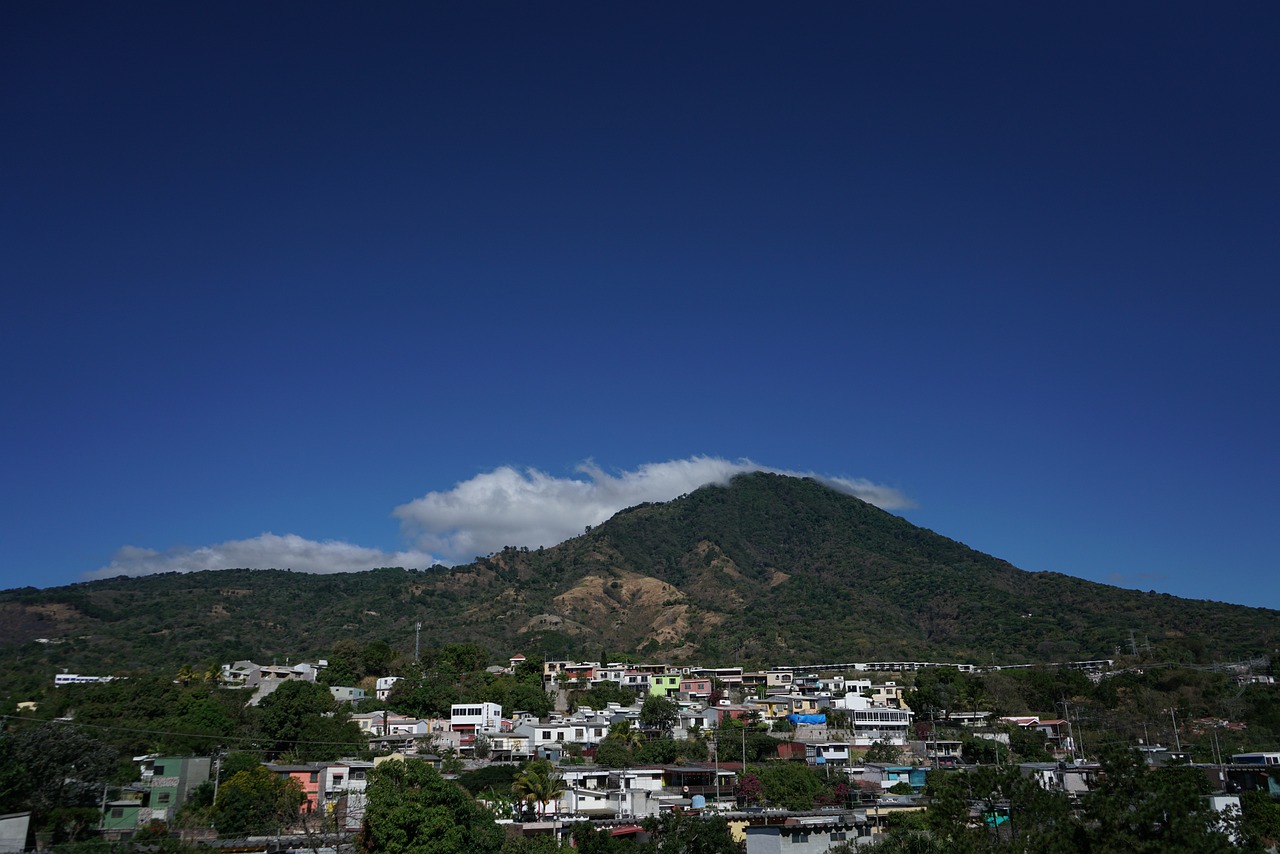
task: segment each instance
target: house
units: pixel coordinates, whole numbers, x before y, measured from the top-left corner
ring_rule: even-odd
[[[954,767],[960,762],[963,743],[959,740],[939,739],[930,739],[910,742],[911,749],[914,754],[923,758],[927,764],[934,766]]]
[[[228,686],[254,688],[265,682],[277,682],[295,680],[315,682],[319,672],[325,663],[321,662],[314,664],[304,662],[294,665],[259,665],[249,660],[239,660],[229,664],[221,664],[219,681]]]
[[[126,678],[124,677],[102,676],[85,675],[68,673],[65,672],[60,674],[56,674],[54,680],[54,687],[61,687],[76,684],[89,684],[104,683],[112,681],[117,678]]]
[[[363,824],[367,801],[366,792],[369,772],[373,769],[373,762],[345,760],[328,764],[323,767],[321,781],[325,812],[336,817],[339,827],[351,831],[359,830]]]
[[[866,747],[877,741],[887,744],[900,746],[905,744],[910,730],[913,713],[910,709],[896,709],[886,706],[869,706],[847,712],[853,731],[853,744],[858,747]]]
[[[434,720],[426,721],[384,710],[372,712],[354,714],[350,718],[366,736],[375,737],[395,736],[420,737],[442,732],[448,728],[447,722]]]
[[[792,712],[792,696],[783,694],[774,694],[761,699],[749,701],[748,705],[752,707],[766,720],[779,720],[784,718]]]
[[[1031,727],[1044,734],[1048,748],[1057,753],[1071,753],[1074,749],[1074,742],[1070,734],[1070,726],[1068,721],[1060,719],[1041,719]]]
[[[27,843],[30,829],[30,811],[0,815],[0,854],[30,850]]]
[[[593,714],[589,717],[581,710],[569,718],[555,717],[516,726],[512,733],[529,738],[534,752],[539,753],[543,747],[568,744],[595,745],[607,737],[610,725],[608,718]]]
[[[1253,753],[1234,754],[1230,757],[1233,764],[1252,765],[1280,765],[1280,752],[1259,752]]]
[[[653,674],[644,671],[633,667],[611,664],[607,667],[602,669],[596,669],[592,684],[598,684],[604,682],[610,682],[624,688],[628,688],[643,694],[650,693]]]
[[[682,676],[678,673],[664,673],[651,676],[650,680],[649,693],[656,696],[663,697],[679,693],[681,689]]]
[[[884,705],[899,709],[904,708],[903,689],[891,680],[882,684],[870,686],[870,699],[874,705]],[[984,718],[990,713],[983,713]]]
[[[300,813],[311,814],[321,808],[321,803],[323,798],[321,790],[321,777],[325,770],[325,766],[316,764],[293,765],[264,763],[265,768],[282,779],[292,779],[297,781],[304,796],[304,800],[300,807]]]
[[[708,707],[703,714],[706,721],[705,728],[713,728],[719,725],[721,721],[728,719],[743,721],[747,720],[751,714],[759,710],[754,706],[729,703],[726,699],[717,705]]]
[[[718,680],[726,686],[740,686],[743,679],[743,667],[708,668],[698,668],[692,671],[689,675],[697,677]]]
[[[526,760],[534,755],[532,735],[519,733],[513,730],[488,736],[490,744],[490,760],[499,761],[517,762]]]
[[[795,677],[791,671],[787,670],[771,670],[766,672],[766,685],[768,689],[790,689],[794,681]]]
[[[563,781],[564,792],[556,803],[554,811],[561,814],[595,817],[612,817],[617,815],[617,805],[610,799],[610,770],[606,768],[582,766],[562,769],[560,773]]]
[[[457,732],[497,732],[501,730],[502,720],[502,706],[496,703],[487,702],[483,703],[452,704],[450,714],[450,730]]]
[[[916,792],[924,787],[926,780],[926,769],[922,767],[876,763],[864,763],[862,779],[877,785],[883,790],[887,790],[898,784],[904,782],[911,786]]]
[[[790,816],[780,820],[771,820],[764,816],[747,823],[743,830],[746,854],[820,854],[835,846],[847,843],[870,844],[872,830],[864,811],[847,811],[819,816]]]
[[[105,838],[112,841],[130,837],[140,826],[140,815],[143,808],[142,800],[116,800],[106,804],[101,826],[102,833]],[[5,849],[0,846],[0,851],[9,850],[22,851],[22,846],[15,849]]]
[[[353,703],[366,699],[366,693],[364,689],[356,687],[334,686],[330,686],[329,691],[336,701]]]
[[[831,705],[830,697],[806,695],[793,695],[789,696],[790,709],[788,714],[807,716],[822,714],[824,709]]]
[[[681,698],[690,701],[709,702],[713,689],[712,680],[708,678],[700,678],[682,677],[679,684],[678,692]]]
[[[1081,795],[1089,791],[1095,778],[1100,772],[1101,768],[1097,765],[1068,765],[1064,763],[1020,763],[1018,767],[1022,775],[1033,779],[1043,788],[1049,791],[1062,792],[1075,796]]]
[[[146,824],[157,820],[171,823],[175,817],[177,809],[197,786],[209,780],[211,761],[209,757],[188,757],[148,755],[133,758],[139,765],[143,794],[142,805],[137,814],[138,824]]]
[[[848,764],[850,757],[850,745],[845,742],[835,741],[805,744],[805,761],[814,765],[829,765],[842,766]]]
[[[375,697],[380,701],[385,701],[389,696],[393,687],[403,677],[393,676],[377,677],[375,684]]]
[[[780,742],[776,747],[776,752],[779,759],[783,761],[806,761],[806,746],[803,742],[795,741]]]

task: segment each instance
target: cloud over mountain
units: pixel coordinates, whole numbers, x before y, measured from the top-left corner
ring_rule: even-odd
[[[132,546],[121,547],[108,565],[88,574],[89,578],[102,578],[120,575],[140,576],[166,572],[183,572],[231,568],[275,568],[322,574],[370,569],[379,566],[402,566],[412,568],[425,568],[440,561],[420,551],[387,552],[335,540],[315,541],[291,534],[283,535],[264,533],[256,537],[196,548],[174,548],[163,552]]]
[[[726,484],[734,475],[757,471],[809,477],[885,509],[913,507],[912,502],[896,489],[860,479],[826,476],[762,466],[750,461],[697,456],[690,458],[642,465],[634,470],[610,473],[590,461],[577,467],[575,477],[556,477],[531,468],[522,471],[508,465],[477,475],[444,491],[434,491],[393,509],[413,547],[392,552],[335,540],[315,541],[293,534],[264,533],[255,537],[199,547],[179,547],[162,551],[126,545],[117,551],[110,563],[86,575],[93,578],[232,568],[274,568],[322,574],[365,570],[380,566],[428,567],[434,564],[464,562],[507,546],[552,546],[582,532],[587,525],[601,524],[621,509],[641,503],[667,501],[709,484]]]
[[[420,547],[461,561],[508,546],[550,546],[582,532],[585,526],[600,524],[621,509],[641,503],[670,500],[709,484],[726,484],[734,475],[757,471],[809,477],[888,510],[913,506],[910,500],[895,489],[860,479],[823,476],[762,466],[747,460],[732,461],[717,457],[697,456],[686,459],[640,465],[637,469],[612,475],[590,461],[577,467],[578,477],[555,477],[533,468],[522,472],[508,465],[476,476],[447,491],[431,492],[393,511]]]

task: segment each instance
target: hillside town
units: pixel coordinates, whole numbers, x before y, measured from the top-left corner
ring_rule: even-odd
[[[325,684],[336,715],[357,729],[361,740],[339,759],[306,762],[288,754],[263,755],[251,763],[296,794],[288,809],[241,839],[239,850],[315,849],[320,837],[326,850],[349,846],[368,825],[370,780],[384,762],[426,766],[446,779],[463,781],[506,769],[513,784],[492,786],[477,797],[508,838],[549,838],[571,845],[586,826],[618,839],[646,840],[665,816],[722,818],[737,849],[753,854],[825,852],[835,846],[868,847],[894,828],[926,813],[942,781],[976,769],[994,769],[1079,805],[1107,774],[1068,705],[1005,716],[984,708],[923,708],[904,680],[920,686],[923,674],[970,674],[974,666],[902,661],[775,667],[770,669],[566,660],[531,661],[518,654],[486,670],[493,678],[523,674],[537,680],[549,707],[544,714],[487,701],[452,702],[446,716],[416,716],[392,710],[401,676],[370,677],[364,686]],[[138,779],[103,801],[95,832],[103,841],[123,843],[162,832],[196,845],[226,839],[225,828],[183,826],[193,798],[202,797],[212,806],[238,784],[225,778],[235,746],[227,745],[203,755],[134,755]],[[1280,799],[1280,750],[1218,756],[1213,763],[1198,763],[1178,745],[1149,742],[1137,747],[1143,766],[1193,769],[1201,778],[1205,804],[1228,828],[1242,813],[1241,797],[1257,792]],[[234,660],[205,675],[217,689],[239,692],[246,707],[269,708],[277,696],[321,687],[329,662],[322,660],[280,665]],[[967,798],[967,822],[999,832],[1013,815],[1009,797]],[[1114,661],[1069,662],[1059,666],[1099,684],[1113,673]],[[789,800],[768,776],[801,771],[812,792]],[[57,690],[111,683],[114,677],[62,673],[53,678]],[[19,816],[5,816],[7,851],[22,850],[30,834]],[[1236,681],[1275,687],[1272,676],[1242,671]],[[627,698],[592,706],[583,700],[603,691]],[[1187,726],[1232,726],[1230,721],[1188,721]],[[646,751],[668,747],[658,761],[644,761]]]

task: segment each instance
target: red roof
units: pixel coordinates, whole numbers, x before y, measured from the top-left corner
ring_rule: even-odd
[[[638,825],[626,825],[611,829],[610,833],[613,836],[633,835],[643,830],[642,826]]]

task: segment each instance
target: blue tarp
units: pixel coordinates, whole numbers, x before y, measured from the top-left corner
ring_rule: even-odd
[[[814,715],[807,715],[791,714],[786,718],[794,724],[826,724],[826,714]]]

